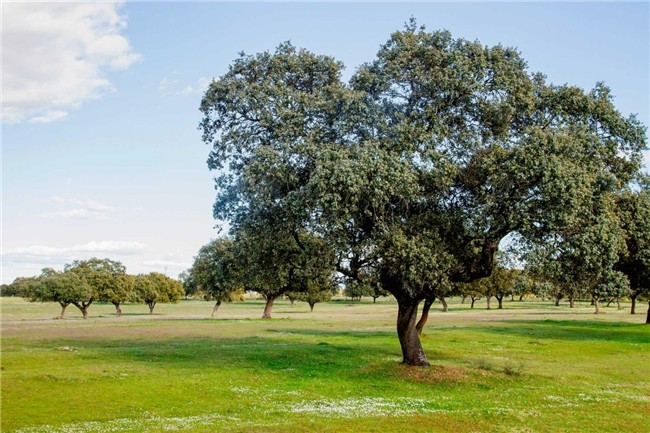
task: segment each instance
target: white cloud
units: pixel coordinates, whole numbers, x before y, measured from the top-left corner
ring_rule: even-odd
[[[152,260],[148,261],[144,261],[141,265],[145,268],[152,271],[156,271],[166,273],[173,275],[177,274],[190,267],[192,263],[166,260]]]
[[[54,110],[52,111],[47,111],[42,115],[33,117],[29,119],[29,123],[49,123],[54,121],[61,120],[69,115],[67,111]]]
[[[186,86],[178,93],[182,95],[199,95],[204,94],[210,84],[214,80],[212,79],[204,77],[200,77],[195,84]]]
[[[68,256],[76,254],[88,254],[111,253],[121,255],[129,255],[138,254],[147,250],[147,245],[136,241],[92,241],[84,244],[79,244],[68,247],[55,247],[40,245],[10,249],[6,251],[5,255],[41,257]]]
[[[143,243],[135,241],[93,241],[85,243],[64,247],[56,247],[45,245],[36,245],[6,249],[1,256],[3,267],[3,283],[12,281],[15,277],[38,274],[38,270],[47,267],[62,268],[64,264],[68,264],[75,260],[87,259],[93,257],[103,258],[108,257],[122,261],[126,258],[130,260],[137,260],[151,250],[149,246]]]
[[[175,79],[167,77],[164,77],[159,81],[158,86],[158,90],[162,92],[168,92],[170,89],[172,87],[179,81]]]
[[[59,205],[71,204],[77,207],[74,208],[40,214],[41,217],[48,218],[74,218],[97,219],[102,219],[108,217],[109,214],[115,211],[114,207],[91,200],[66,199],[59,196],[54,196],[49,199]]]
[[[4,122],[15,123],[27,120],[34,123],[45,123],[60,120],[66,117],[71,109],[79,108],[84,102],[99,98],[106,93],[114,90],[105,73],[110,70],[124,70],[142,57],[132,51],[128,39],[120,33],[126,28],[126,18],[118,13],[119,3],[102,3],[12,2],[2,4],[2,14],[3,60],[2,65],[3,83],[2,118]]]
[[[158,86],[158,90],[163,93],[164,96],[177,95],[200,95],[204,94],[210,84],[215,78],[200,77],[195,83],[183,86],[179,86],[179,79],[173,78],[179,74],[174,70],[172,77],[167,76],[160,79]]]
[[[43,245],[36,245],[25,247],[7,249],[2,254],[2,261],[6,271],[17,267],[25,269],[38,269],[50,266],[59,266],[73,261],[79,259],[86,259],[95,256],[103,257],[110,256],[137,256],[149,250],[149,247],[145,244],[133,241],[94,241],[89,243],[75,245],[67,247],[55,247]]]

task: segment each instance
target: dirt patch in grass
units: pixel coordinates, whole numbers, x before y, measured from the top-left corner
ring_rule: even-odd
[[[442,365],[432,365],[428,368],[424,368],[401,365],[396,366],[396,377],[414,382],[425,383],[453,383],[464,382],[470,379],[470,377],[466,369],[461,367]]]

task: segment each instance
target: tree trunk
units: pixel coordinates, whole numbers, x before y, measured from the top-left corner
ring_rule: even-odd
[[[474,307],[475,302],[477,299],[473,297],[471,297],[471,309],[475,308]]]
[[[152,315],[156,304],[156,302],[149,302],[146,304],[150,307],[149,308],[150,315]]]
[[[636,299],[638,295],[634,294],[632,294],[630,298],[631,300],[631,314],[635,314],[636,300]]]
[[[556,296],[555,301],[555,306],[559,306],[560,305],[560,301],[561,297],[560,296]]]
[[[119,302],[113,302],[114,307],[115,305],[116,312],[116,316],[119,317],[120,317],[122,313],[121,309],[120,304]]]
[[[376,301],[377,297],[374,297],[373,295],[373,304],[377,302]]]
[[[649,305],[647,313],[646,320],[645,324],[650,324],[650,302],[649,300]]]
[[[594,297],[592,301],[595,308],[595,314],[599,314],[600,313],[599,304],[599,299],[596,297]]]
[[[88,303],[82,302],[81,304],[77,303],[73,303],[81,312],[83,316],[83,319],[87,319],[88,317],[88,308],[92,302],[92,301]]]
[[[217,300],[215,304],[212,311],[211,317],[214,317],[216,314],[219,308],[222,303],[222,301],[221,300]]]
[[[270,319],[274,300],[275,300],[275,296],[274,295],[270,295],[266,297],[266,302],[264,310],[262,317],[262,319]]]
[[[575,306],[575,300],[572,296],[571,298],[570,296],[569,301],[570,308],[574,308]]]
[[[416,324],[416,328],[418,335],[421,335],[423,329],[427,321],[430,308],[435,300],[435,297],[431,298],[427,298],[424,303],[423,308],[420,319]]]
[[[466,300],[467,296],[465,295],[464,294],[461,298],[461,304],[464,304]]]
[[[403,355],[403,363],[409,365],[427,367],[430,365],[423,350],[416,327],[416,321],[419,301],[411,299],[398,299],[397,331]]]
[[[310,310],[310,312],[314,312],[313,311],[315,303],[311,302],[309,302]]]
[[[491,310],[491,297],[493,296],[487,296],[487,310]]]
[[[69,304],[65,303],[59,302],[62,308],[59,319],[64,319],[66,309]]]
[[[519,301],[522,302],[525,295],[526,294],[521,294],[519,297]]]
[[[439,298],[441,303],[443,307],[443,312],[448,312],[448,305],[443,295]]]
[[[503,295],[501,296],[496,296],[496,298],[498,301],[498,309],[503,309],[503,300],[504,296]]]
[[[620,297],[616,297],[617,309],[617,310],[621,310],[623,309],[620,302]]]

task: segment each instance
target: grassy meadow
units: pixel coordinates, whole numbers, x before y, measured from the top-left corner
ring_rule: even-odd
[[[2,318],[1,425],[2,432],[41,433],[142,432],[636,432],[646,431],[650,414],[650,325],[643,325],[646,303],[635,317],[613,305],[597,316],[588,304],[579,304],[576,309],[533,301],[504,301],[504,310],[485,310],[484,300],[473,309],[454,298],[446,314],[435,304],[421,340],[433,367],[427,369],[403,367],[395,327],[397,305],[388,299],[358,303],[338,301],[317,305],[311,314],[306,303],[276,302],[271,320],[261,320],[263,301],[223,304],[216,319],[210,319],[212,303],[189,299],[174,305],[158,305],[150,317],[145,305],[124,305],[122,317],[116,319],[112,305],[92,305],[88,321],[73,307],[68,308],[66,320],[57,320],[59,305],[31,303],[19,299],[0,298]]]

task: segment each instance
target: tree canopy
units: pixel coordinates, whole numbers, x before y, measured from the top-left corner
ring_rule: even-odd
[[[411,21],[404,30],[393,33],[372,62],[362,65],[347,84],[341,80],[342,64],[330,57],[313,54],[284,42],[273,52],[239,56],[230,66],[229,71],[211,84],[201,102],[203,140],[212,146],[208,167],[217,170],[214,217],[229,220],[234,234],[251,239],[249,255],[259,276],[266,272],[279,280],[259,286],[290,287],[288,257],[302,250],[302,238],[316,238],[331,250],[335,269],[351,280],[361,281],[364,273],[377,275],[381,288],[396,297],[398,304],[397,329],[405,364],[428,366],[415,325],[420,302],[435,295],[437,288],[455,282],[468,282],[491,275],[501,240],[514,233],[522,243],[543,244],[578,229],[584,217],[600,213],[598,206],[633,182],[641,166],[641,152],[646,146],[645,128],[633,117],[624,118],[615,108],[608,88],[600,83],[589,93],[575,86],[549,84],[543,75],[529,72],[521,55],[515,49],[455,39],[446,31],[430,32]],[[274,244],[274,258],[265,241]]]

